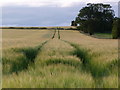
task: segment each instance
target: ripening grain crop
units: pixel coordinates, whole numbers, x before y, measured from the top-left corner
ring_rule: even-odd
[[[118,86],[118,65],[117,67],[118,59],[118,44],[117,40],[109,39],[99,39],[88,36],[82,34],[78,31],[72,30],[22,30],[3,30],[3,85],[2,83],[3,88],[117,88]]]

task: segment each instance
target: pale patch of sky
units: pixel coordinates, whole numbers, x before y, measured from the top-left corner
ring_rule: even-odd
[[[73,3],[82,3],[80,2],[89,3],[101,3],[112,2],[110,3],[114,2],[118,2],[120,0],[1,0],[0,3],[1,6],[18,5],[25,5],[33,7],[46,6],[48,5],[53,6],[65,7],[69,7],[73,5]]]
[[[118,1],[120,0],[0,0],[0,6],[2,6],[2,15],[3,15],[1,19],[2,19],[2,24],[5,26],[65,26],[70,25],[70,22],[75,19],[79,11],[82,7],[86,6],[87,3],[102,3],[111,4],[112,7],[115,12],[116,16],[118,16]]]

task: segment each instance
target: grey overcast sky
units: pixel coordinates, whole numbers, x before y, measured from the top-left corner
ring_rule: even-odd
[[[0,6],[2,6],[2,25],[5,26],[69,26],[71,21],[74,20],[77,15],[79,11],[82,7],[86,6],[87,3],[100,3],[111,4],[112,7],[115,12],[116,16],[118,16],[118,1],[120,0],[1,0],[0,2]]]

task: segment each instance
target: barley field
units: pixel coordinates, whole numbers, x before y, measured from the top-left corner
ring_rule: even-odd
[[[25,30],[19,29],[3,29],[3,45],[2,52],[3,50],[2,62],[3,68],[2,87],[5,88],[118,88],[118,40],[116,39],[99,39],[84,35],[78,31],[74,30],[32,30],[34,29],[29,30],[23,29]]]

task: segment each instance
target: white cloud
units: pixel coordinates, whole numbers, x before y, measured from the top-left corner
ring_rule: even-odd
[[[36,7],[40,6],[44,6],[48,5],[53,6],[58,6],[65,7],[69,6],[73,3],[83,1],[81,0],[1,0],[0,2],[1,6],[15,5],[24,5]]]
[[[118,2],[120,0],[86,0],[88,4],[89,2],[92,3],[99,3],[112,2]]]
[[[96,3],[111,2],[117,2],[120,0],[0,0],[0,6],[7,6],[11,5],[9,6],[18,5],[23,5],[35,7],[44,6],[52,6],[67,7],[71,6],[75,3],[82,3],[80,2],[89,3]]]

